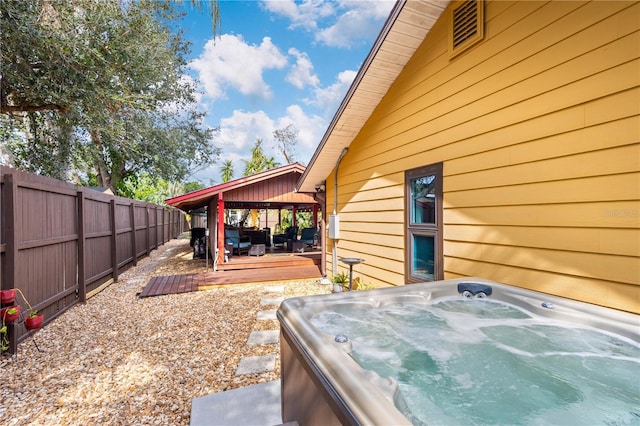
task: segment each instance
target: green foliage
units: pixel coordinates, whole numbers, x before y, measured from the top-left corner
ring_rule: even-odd
[[[332,284],[339,284],[344,290],[348,290],[349,286],[349,276],[346,272],[342,272],[337,275],[335,275],[331,278]],[[353,278],[352,285],[352,290],[369,290],[377,288],[374,284],[370,283],[366,283],[359,277],[355,277],[357,278]]]
[[[333,284],[340,284],[342,285],[347,284],[348,286],[349,280],[349,275],[343,272],[342,272],[337,275],[332,276],[331,280]]]
[[[232,180],[234,172],[233,168],[233,164],[231,160],[227,159],[228,160],[224,160],[221,172],[222,183]]]
[[[170,0],[141,0],[133,2],[125,0],[82,0],[66,1],[26,0],[0,2],[0,61],[2,65],[0,99],[0,112],[5,115],[0,133],[4,157],[10,160],[14,166],[58,178],[95,179],[98,185],[112,188],[115,192],[126,187],[125,179],[145,174],[169,181],[182,181],[192,169],[210,164],[219,153],[209,142],[215,130],[203,125],[203,114],[196,110],[195,84],[183,77],[189,47],[182,35],[171,31],[171,26],[181,15]],[[218,18],[217,1],[213,3],[214,28]]]
[[[119,193],[128,198],[145,201],[157,204],[164,204],[166,199],[182,194],[195,191],[204,187],[198,182],[179,183],[177,182],[168,182],[162,179],[152,176],[147,173],[142,173],[139,175],[131,175],[124,179],[118,189]]]
[[[181,192],[177,192],[171,195],[178,195],[182,193],[188,193],[196,191],[205,188],[205,186],[201,183],[197,181],[192,181],[188,182],[185,182],[182,186],[182,190]]]
[[[352,288],[354,290],[369,290],[377,288],[374,284],[370,283],[364,283],[360,277],[357,277],[353,279]]]
[[[244,176],[248,176],[274,168],[279,166],[279,162],[278,164],[273,157],[267,157],[264,153],[262,149],[262,140],[258,137],[252,149],[252,155],[251,160],[243,160],[245,164]]]

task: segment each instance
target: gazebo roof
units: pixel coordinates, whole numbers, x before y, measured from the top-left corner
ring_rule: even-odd
[[[294,205],[300,209],[309,208],[318,203],[313,199],[313,194],[296,192],[295,187],[298,180],[305,170],[305,166],[298,163],[294,163],[244,177],[175,197],[166,200],[167,204],[187,212],[207,206],[215,198],[222,197],[225,203],[225,208],[236,208],[240,209],[247,208],[286,208]]]

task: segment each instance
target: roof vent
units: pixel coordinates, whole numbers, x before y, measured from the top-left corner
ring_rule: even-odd
[[[484,34],[483,27],[484,14],[483,11],[483,0],[465,0],[454,3],[451,9],[451,15],[452,29],[450,35],[450,55],[454,56],[462,52],[481,40]]]

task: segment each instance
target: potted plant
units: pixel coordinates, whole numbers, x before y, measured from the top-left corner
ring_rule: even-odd
[[[3,304],[9,304],[14,302],[15,301],[16,293],[16,289],[8,289],[6,290],[0,290],[0,303]]]
[[[29,309],[29,313],[28,317],[24,321],[25,327],[29,330],[33,330],[38,329],[42,327],[44,318],[43,314],[39,314],[38,311],[33,308],[28,300],[20,289],[16,289],[20,294],[23,299],[27,305]]]
[[[335,274],[332,278],[333,288],[333,293],[338,292],[347,291],[344,289],[348,289],[349,278],[347,274],[343,272],[336,275]]]
[[[29,330],[34,330],[38,329],[42,327],[44,318],[43,314],[38,314],[37,310],[31,310],[28,317],[26,318],[25,319],[24,324],[25,322],[25,327]]]
[[[0,311],[0,315],[3,321],[3,324],[12,322],[17,320],[20,316],[20,305],[12,305],[2,308]]]
[[[0,351],[4,352],[5,351],[9,350],[10,346],[10,343],[8,339],[8,331],[7,326],[3,323],[1,327],[0,328]]]

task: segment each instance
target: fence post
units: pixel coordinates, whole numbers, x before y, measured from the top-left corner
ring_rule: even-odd
[[[131,239],[133,258],[133,266],[137,266],[137,254],[136,235],[135,212],[135,204],[132,200],[130,203],[130,210],[131,234]]]
[[[158,248],[160,244],[159,243],[160,238],[158,234],[159,234],[159,229],[158,210],[157,206],[154,207],[155,227],[155,244],[154,249]]]
[[[5,266],[3,281],[3,285],[5,289],[11,289],[15,288],[15,279],[17,255],[17,236],[15,228],[16,212],[16,207],[15,203],[17,195],[17,187],[13,174],[4,174],[4,181],[5,187],[3,191],[4,198],[3,203],[3,210],[6,245],[5,256]],[[9,354],[17,354],[18,337],[15,322],[8,325]]]
[[[146,231],[147,235],[146,248],[146,255],[148,255],[150,251],[150,243],[151,245],[150,236],[150,210],[148,205],[149,204],[145,205],[146,215]]]
[[[166,213],[164,209],[161,210],[162,214],[162,244],[164,245],[166,242],[167,241],[165,233],[166,221]]]
[[[115,283],[118,279],[118,270],[117,247],[117,242],[116,215],[116,202],[114,198],[110,202],[110,211],[111,231],[112,229],[111,238],[111,248],[112,272],[112,276]]]
[[[85,219],[85,195],[83,190],[77,191],[77,218],[78,246],[77,250],[78,262],[78,297],[80,302],[85,303],[87,298],[86,277],[86,272],[85,268],[86,264],[85,250],[86,242]]]

